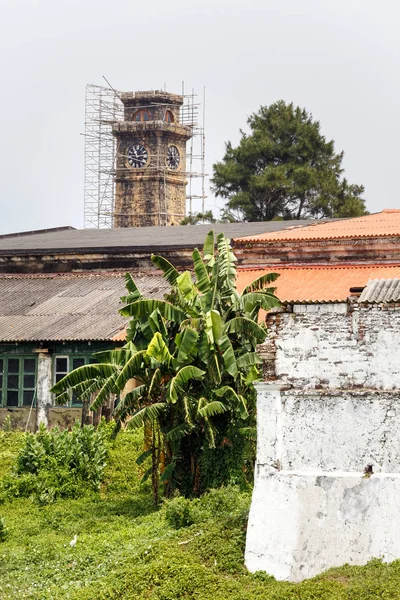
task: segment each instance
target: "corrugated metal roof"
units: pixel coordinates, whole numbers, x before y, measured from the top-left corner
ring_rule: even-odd
[[[373,303],[381,303],[400,302],[400,278],[394,278],[392,279],[370,279],[360,296],[358,302]]]
[[[400,266],[389,266],[369,265],[363,266],[289,267],[272,267],[261,269],[240,269],[238,276],[238,288],[240,292],[255,279],[266,273],[275,272],[279,274],[278,279],[270,285],[276,288],[276,294],[282,302],[304,303],[321,302],[344,302],[350,295],[350,287],[364,287],[371,278],[400,278]]]
[[[0,342],[33,341],[49,341],[110,340],[126,327],[127,321],[119,315],[118,310],[121,306],[120,297],[126,293],[124,273],[104,274],[28,275],[0,275]],[[168,283],[158,274],[150,275],[135,275],[135,279],[143,294],[148,297],[162,298],[169,289]]]
[[[355,218],[324,222],[319,221],[315,222],[308,227],[303,227],[291,228],[280,231],[270,233],[266,232],[255,236],[246,236],[235,239],[235,244],[245,244],[250,242],[259,243],[273,243],[279,241],[291,241],[336,239],[355,238],[400,236],[400,209],[385,209],[382,212]]]
[[[252,236],[262,233],[279,231],[288,227],[311,225],[314,221],[309,220],[297,220],[292,221],[276,221],[249,223],[230,223],[222,224],[168,227],[154,227],[76,230],[65,228],[60,228],[53,230],[0,236],[0,255],[21,254],[30,251],[37,253],[44,252],[60,252],[70,250],[78,253],[86,252],[90,250],[99,252],[116,251],[124,249],[142,249],[160,251],[161,248],[185,247],[190,248],[201,247],[208,232],[213,229],[216,234],[222,232],[231,239],[244,236]]]

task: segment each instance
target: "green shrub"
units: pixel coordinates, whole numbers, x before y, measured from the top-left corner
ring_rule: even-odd
[[[6,416],[2,424],[2,429],[3,431],[8,433],[12,431],[12,426],[11,419],[10,415],[6,415]]]
[[[193,524],[202,523],[214,519],[221,521],[226,520],[237,525],[245,524],[247,522],[250,500],[250,492],[242,491],[236,486],[229,486],[218,489],[212,490],[200,497],[192,500],[184,498],[180,496],[168,501],[164,501],[165,507],[165,516],[166,520],[173,528],[178,529],[189,526]]]
[[[4,477],[0,494],[3,498],[32,496],[41,504],[48,504],[61,497],[68,498],[79,498],[89,490],[98,490],[102,480],[107,457],[106,432],[101,428],[97,430],[91,426],[86,426],[82,428],[77,423],[71,432],[55,429],[48,431],[42,426],[36,435],[28,433],[25,438],[25,443],[18,454],[16,467],[12,473]]]
[[[192,507],[193,501],[180,496],[171,500],[166,503],[166,520],[174,529],[178,529],[189,526],[195,523],[194,515]]]

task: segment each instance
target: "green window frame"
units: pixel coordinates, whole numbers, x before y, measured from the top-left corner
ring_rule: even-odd
[[[54,384],[61,380],[66,375],[73,370],[79,367],[91,363],[91,356],[80,354],[55,354],[53,360],[53,378]],[[82,402],[77,399],[73,393],[70,393],[70,400],[59,407],[75,407],[79,408],[82,407]]]
[[[37,359],[36,355],[14,355],[0,355],[0,406],[4,407],[17,408],[36,406]]]

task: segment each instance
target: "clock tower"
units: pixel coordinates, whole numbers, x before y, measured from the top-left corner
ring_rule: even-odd
[[[113,124],[113,133],[117,141],[116,168],[116,191],[114,209],[114,228],[168,225],[179,225],[186,214],[186,143],[192,135],[192,129],[180,123],[180,108],[183,103],[183,96],[160,91],[121,92],[120,97],[124,106],[124,120]]]

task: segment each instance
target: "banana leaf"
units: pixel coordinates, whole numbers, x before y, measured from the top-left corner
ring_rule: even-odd
[[[155,358],[159,363],[165,363],[167,366],[172,361],[172,356],[169,351],[168,347],[165,342],[160,332],[156,332],[153,337],[147,349],[147,356]]]
[[[205,417],[209,418],[219,414],[222,414],[228,410],[226,406],[222,402],[218,401],[211,401],[206,404],[199,409],[198,413],[201,417]]]
[[[129,359],[120,372],[118,377],[116,381],[116,387],[121,390],[124,388],[127,381],[134,378],[138,379],[142,376],[149,359],[145,350],[141,350]]]
[[[195,249],[192,254],[194,270],[196,277],[196,284],[199,291],[204,294],[208,292],[211,288],[211,286],[208,272],[198,249]]]
[[[271,283],[275,281],[280,275],[276,273],[267,273],[254,280],[248,285],[244,289],[242,293],[245,294],[258,291],[264,289]],[[269,293],[274,293],[276,288],[269,288]]]
[[[257,341],[264,341],[266,337],[267,333],[265,328],[254,321],[248,318],[244,317],[235,317],[224,324],[224,332],[229,333],[239,334],[243,334],[249,337],[256,338]]]
[[[161,256],[156,255],[152,254],[151,256],[151,260],[159,269],[163,271],[164,275],[163,276],[168,282],[172,286],[174,286],[179,276],[179,273],[175,267],[166,259]]]
[[[243,306],[245,311],[250,313],[256,308],[260,308],[267,311],[272,308],[280,306],[280,302],[278,298],[272,294],[267,293],[255,292],[251,292],[241,296],[241,302]]]
[[[197,380],[203,379],[205,371],[193,366],[189,365],[183,367],[178,373],[177,375],[170,380],[169,388],[168,393],[168,398],[172,403],[176,403],[179,399],[179,395],[185,395],[187,385],[192,379]]]
[[[199,336],[198,332],[192,327],[189,326],[175,336],[175,344],[178,349],[178,353],[174,363],[175,369],[179,366],[184,365],[191,361],[197,354],[197,344]]]
[[[129,293],[129,294],[120,298],[123,303],[129,303],[134,302],[142,297],[142,293],[141,293],[132,276],[128,273],[125,274],[126,287]]]
[[[119,311],[122,316],[127,317],[148,317],[154,310],[158,309],[164,318],[169,321],[180,323],[187,318],[186,313],[182,310],[174,306],[170,303],[162,300],[149,299],[145,300],[140,300],[126,306]]]
[[[71,388],[76,384],[80,384],[84,381],[96,379],[105,379],[111,376],[116,370],[116,366],[108,363],[95,363],[93,364],[85,365],[78,368],[68,374],[51,388],[52,393],[59,394]]]

